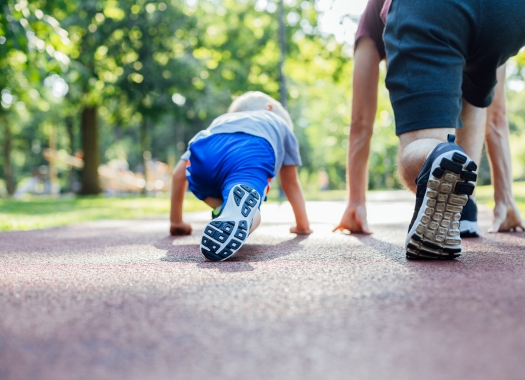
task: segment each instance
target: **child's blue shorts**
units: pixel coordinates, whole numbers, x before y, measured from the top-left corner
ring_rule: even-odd
[[[223,207],[231,189],[235,184],[244,184],[253,188],[264,198],[270,181],[274,177],[275,157],[273,149],[268,141],[263,138],[243,133],[225,133],[223,134],[214,134],[196,141],[190,145],[189,149],[191,153],[186,173],[190,190],[198,199],[203,200],[208,197],[223,198]]]

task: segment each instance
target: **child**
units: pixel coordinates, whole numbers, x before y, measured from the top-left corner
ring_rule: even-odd
[[[290,116],[280,103],[262,92],[248,92],[236,99],[229,108],[228,113],[216,118],[208,129],[200,132],[190,141],[188,150],[181,158],[174,171],[173,178],[170,219],[170,234],[175,235],[191,234],[192,230],[191,226],[182,220],[182,205],[187,184],[195,196],[213,208],[212,219],[205,228],[202,236],[200,248],[205,257],[214,261],[223,261],[235,254],[245,242],[250,233],[258,227],[261,219],[259,208],[268,191],[276,173],[280,174],[281,186],[293,209],[296,220],[296,226],[291,228],[290,232],[300,234],[311,234],[305,207],[305,202],[298,178],[296,166],[301,165],[298,142],[293,132],[293,126]]]

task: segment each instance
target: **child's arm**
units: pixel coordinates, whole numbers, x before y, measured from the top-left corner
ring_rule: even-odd
[[[184,199],[185,192],[187,187],[186,170],[186,160],[180,160],[176,166],[173,173],[172,178],[171,208],[170,211],[170,235],[188,235],[192,233],[192,229],[190,225],[183,222],[182,214],[183,214],[182,208]]]
[[[280,178],[281,186],[286,196],[292,207],[296,221],[296,225],[290,229],[290,232],[298,234],[309,234],[313,232],[310,228],[305,206],[305,202],[302,190],[299,181],[296,166],[290,165],[283,165],[280,171]]]

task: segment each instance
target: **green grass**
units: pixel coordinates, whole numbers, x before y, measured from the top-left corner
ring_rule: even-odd
[[[476,188],[477,203],[484,204],[491,208],[494,207],[493,193],[494,191],[492,186],[480,186]],[[516,202],[521,214],[523,219],[525,216],[525,182],[515,182],[513,185],[513,190],[514,198]]]
[[[107,219],[130,219],[165,214],[169,213],[169,198],[130,197],[118,198],[94,197],[63,197],[55,199],[49,198],[31,197],[23,200],[0,199],[0,231],[17,230],[27,230],[45,228],[87,221]],[[346,199],[346,191],[342,190],[306,192],[306,199],[319,201],[325,200],[330,201]],[[494,206],[492,186],[481,186],[476,189],[478,203],[492,207]],[[525,181],[513,184],[514,195],[522,216],[525,216]],[[184,206],[185,212],[209,210],[208,206],[198,200],[193,195],[187,194]],[[272,189],[269,196],[269,202],[282,201],[278,196],[277,189]]]
[[[107,219],[130,219],[169,213],[169,198],[130,197],[120,198],[92,197],[63,197],[55,199],[49,198],[32,197],[22,200],[0,199],[0,231],[15,230],[27,230],[45,228],[87,221]],[[210,208],[192,196],[187,196],[184,205],[185,211],[206,210]]]

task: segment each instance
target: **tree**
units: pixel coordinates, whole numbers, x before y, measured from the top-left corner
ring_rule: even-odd
[[[0,87],[2,98],[0,110],[0,121],[2,125],[2,166],[8,194],[12,195],[16,188],[15,172],[12,160],[12,151],[16,144],[15,131],[18,136],[20,132],[12,121],[17,118],[18,113],[25,110],[26,105],[39,97],[39,93],[32,91],[41,85],[42,73],[57,71],[65,68],[69,61],[66,55],[62,52],[68,41],[56,19],[39,9],[37,4],[30,4],[26,1],[17,2],[9,0],[3,6],[0,15]]]

